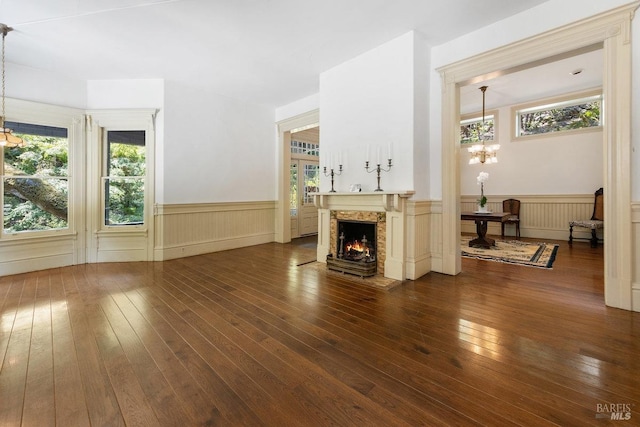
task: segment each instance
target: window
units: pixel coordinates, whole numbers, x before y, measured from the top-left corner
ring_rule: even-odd
[[[598,93],[582,94],[582,96],[571,96],[545,102],[540,102],[527,106],[515,107],[515,136],[518,137],[592,128],[601,126],[601,120],[602,94]]]
[[[497,143],[497,139],[495,133],[495,129],[497,126],[497,113],[493,113],[489,114],[485,114],[484,127],[483,124],[482,116],[477,114],[463,116],[460,125],[460,144],[472,144],[479,143],[483,141],[489,141],[492,143]]]
[[[4,234],[12,234],[24,232],[60,230],[68,228],[69,186],[69,150],[68,129],[28,123],[6,122],[7,127],[13,129],[14,133],[24,139],[26,143],[25,147],[3,148],[2,179],[2,225]]]
[[[298,161],[291,162],[290,171],[290,206],[289,204],[290,212],[290,216],[293,217],[297,216],[298,212]]]
[[[291,140],[291,153],[295,155],[307,155],[312,156],[319,157],[319,144],[315,143],[293,140]]]
[[[144,224],[145,186],[146,166],[145,131],[106,131],[105,160],[103,181],[105,190],[104,195],[105,211],[104,224],[113,226],[128,225],[137,225]]]
[[[86,181],[87,228],[90,232],[87,241],[87,262],[154,260],[154,149],[156,109],[114,109],[112,110],[90,110],[86,111],[87,135],[87,176]]]
[[[319,187],[320,175],[319,171],[320,169],[318,164],[312,163],[303,163],[303,199],[302,204],[313,205],[314,201],[314,193],[318,192]]]

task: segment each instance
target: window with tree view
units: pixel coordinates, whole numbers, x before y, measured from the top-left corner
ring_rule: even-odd
[[[600,126],[600,115],[602,99],[601,95],[592,96],[528,108],[516,110],[516,137],[588,128]]]
[[[494,115],[485,115],[484,123],[482,117],[474,117],[461,120],[460,125],[460,144],[473,144],[484,141],[488,141],[495,142],[495,136]]]
[[[27,145],[23,147],[0,147],[3,152],[2,174],[2,213],[3,233],[10,234],[22,232],[68,229],[69,181],[69,156],[68,129],[24,123],[6,122],[6,127],[13,129],[14,133],[23,139]]]
[[[144,223],[144,204],[146,167],[145,136],[145,131],[107,131],[105,151],[105,173],[103,177],[105,194],[105,225],[115,226],[124,225],[139,225]]]

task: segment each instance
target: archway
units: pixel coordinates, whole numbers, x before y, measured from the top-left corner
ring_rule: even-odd
[[[442,233],[443,237],[442,254],[442,273],[457,274],[462,270],[459,247],[460,224],[459,145],[456,140],[459,130],[459,86],[475,78],[502,70],[513,69],[587,47],[602,44],[604,63],[603,93],[607,107],[604,112],[605,128],[603,135],[604,178],[606,195],[605,205],[605,301],[607,305],[632,310],[631,280],[632,266],[630,165],[631,143],[631,20],[638,3],[634,3],[614,10],[441,68],[443,86],[442,97],[442,186]]]

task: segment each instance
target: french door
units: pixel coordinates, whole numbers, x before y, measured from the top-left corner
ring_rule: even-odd
[[[314,194],[319,191],[320,177],[319,161],[293,159],[291,162],[290,173],[290,200],[291,234],[292,238],[318,233],[318,218],[317,209],[314,203]]]

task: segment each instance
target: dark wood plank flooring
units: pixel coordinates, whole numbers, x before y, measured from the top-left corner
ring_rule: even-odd
[[[581,242],[570,247],[563,241],[552,271],[463,258],[463,272],[455,277],[432,273],[388,291],[365,286],[347,277],[303,264],[316,256],[312,238],[289,244],[270,244],[157,263],[122,263],[82,265],[0,278],[0,426],[158,426],[226,425],[239,426],[362,426],[431,425],[544,426],[625,425],[620,421],[607,419],[602,405],[621,404],[632,411],[628,425],[640,425],[640,314],[605,307],[603,296],[603,250]]]

